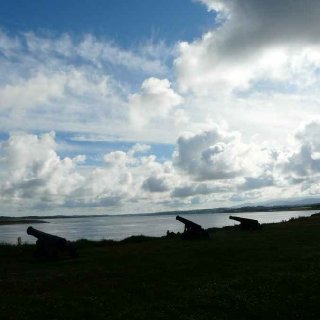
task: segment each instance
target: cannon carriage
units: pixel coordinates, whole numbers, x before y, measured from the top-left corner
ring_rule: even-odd
[[[54,235],[49,234],[29,226],[27,229],[27,234],[31,235],[37,238],[36,245],[36,249],[34,253],[34,258],[40,258],[55,259],[65,253],[72,257],[77,257],[78,255],[75,249],[71,244],[71,243],[64,238]]]
[[[178,216],[176,216],[176,219],[184,224],[184,231],[182,235],[182,239],[190,240],[197,239],[209,239],[209,235],[207,231],[202,228],[199,224],[194,223],[194,222],[182,217]]]
[[[261,224],[258,221],[258,220],[246,218],[233,216],[229,216],[229,220],[230,219],[240,222],[240,228],[243,230],[261,230],[262,228]]]

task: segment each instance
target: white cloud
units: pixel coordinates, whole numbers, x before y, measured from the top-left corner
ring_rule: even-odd
[[[281,83],[285,82],[287,87],[291,85],[310,85],[319,80],[316,70],[319,65],[319,43],[318,39],[320,3],[315,0],[310,0],[307,5],[304,1],[297,0],[293,1],[289,0],[281,1],[244,0],[216,1],[207,0],[202,2],[206,3],[210,9],[220,12],[228,13],[227,17],[221,26],[204,34],[202,38],[191,43],[184,42],[180,43],[180,56],[175,60],[178,74],[178,80],[182,90],[191,91],[197,94],[218,94],[235,90],[244,90],[254,86],[256,82],[277,81]]]
[[[2,146],[1,150],[2,156],[2,162],[5,167],[5,178],[1,186],[1,194],[5,197],[11,197],[14,199],[26,198],[27,199],[40,196],[45,197],[50,196],[69,195],[83,183],[84,178],[75,170],[77,163],[85,160],[84,156],[78,156],[74,158],[68,158],[60,159],[56,152],[56,145],[53,133],[43,135],[39,137],[34,135],[17,133],[12,135]]]
[[[44,72],[39,72],[29,78],[18,78],[13,82],[0,86],[0,124],[3,130],[13,131],[18,130],[43,131],[45,130],[89,132],[99,134],[116,134],[119,129],[117,122],[125,121],[124,112],[125,101],[121,96],[121,88],[109,77],[89,68],[75,68],[71,66],[63,66],[60,71],[54,71],[48,70]],[[112,117],[113,125],[106,128],[106,121]]]
[[[320,120],[316,119],[307,123],[305,123],[299,128],[295,134],[295,139],[301,143],[304,144],[311,144],[313,149],[314,149],[314,152],[320,152],[320,138],[319,140],[320,134]]]
[[[170,162],[162,164],[156,161],[155,156],[140,156],[150,147],[142,144],[136,144],[126,152],[118,150],[110,152],[104,155],[104,162],[102,166],[85,166],[85,156],[79,155],[72,158],[67,157],[61,158],[57,152],[58,146],[56,142],[54,133],[43,134],[39,136],[25,133],[14,133],[1,145],[0,172],[1,179],[0,188],[0,197],[5,202],[11,203],[13,207],[23,202],[26,208],[48,206],[52,208],[59,206],[68,208],[73,207],[108,207],[121,206],[122,203],[127,204],[140,198],[144,201],[145,193],[162,192],[166,182],[161,183],[161,178],[169,182],[173,179]],[[160,186],[156,185],[159,180]],[[155,201],[160,200],[155,197]]]
[[[130,156],[131,155],[132,156],[139,153],[144,153],[151,149],[150,145],[145,144],[141,143],[136,143],[136,144],[132,146],[128,152]]]
[[[261,175],[257,177],[245,177],[245,181],[241,184],[238,186],[238,190],[247,190],[258,189],[267,187],[272,186],[275,184],[275,179],[270,171],[269,173],[264,173]]]
[[[110,42],[98,39],[91,34],[86,34],[78,41],[72,39],[69,34],[64,34],[59,37],[47,37],[37,35],[31,32],[27,32],[22,37],[26,42],[26,49],[32,54],[39,57],[52,56],[58,59],[62,57],[72,59],[80,58],[92,63],[100,68],[105,64],[109,64],[122,67],[133,70],[154,74],[161,74],[166,72],[166,67],[158,57],[149,58],[150,54],[145,56],[144,52],[136,52],[128,50],[124,50]],[[163,51],[170,50],[162,46]]]
[[[239,193],[237,193],[232,196],[230,200],[233,201],[238,202],[242,202],[251,200],[255,200],[259,199],[261,201],[263,198],[262,192],[261,191],[253,190],[254,191],[250,191]]]
[[[138,138],[135,132],[138,126],[130,126],[128,96],[134,96],[136,82],[140,82],[149,75],[162,75],[167,72],[166,59],[172,54],[171,49],[166,47],[164,43],[159,44],[150,42],[143,44],[130,50],[124,50],[113,43],[96,38],[92,35],[88,34],[77,40],[66,33],[60,36],[40,35],[32,32],[16,34],[13,38],[1,30],[0,35],[0,126],[6,131],[26,130],[39,132],[49,130],[74,132],[114,137],[125,140],[133,140]],[[147,98],[143,94],[150,94],[154,99],[151,109],[155,103],[161,102],[161,92],[165,95],[162,107],[166,111],[178,102],[173,100],[180,98],[170,87],[168,80],[161,80],[156,84],[157,78],[149,78],[144,83],[141,98],[145,103]],[[159,135],[159,125],[153,126],[147,140],[157,139]],[[154,115],[164,112],[160,108]],[[160,54],[161,50],[164,54],[163,61]]]
[[[224,12],[228,11],[228,3],[224,0],[198,0],[198,1],[203,3],[204,4],[208,7],[208,10],[212,10],[218,12]]]
[[[17,50],[20,48],[21,44],[18,38],[12,38],[6,35],[6,33],[0,29],[0,49],[3,54],[8,58]]]
[[[142,127],[150,123],[150,121],[157,119],[158,121],[162,119],[167,116],[173,107],[180,105],[183,101],[182,97],[175,93],[171,86],[170,82],[166,79],[148,78],[142,83],[141,88],[141,93],[132,94],[129,98],[129,102],[130,114],[131,120],[134,126]]]
[[[198,195],[208,195],[216,193],[227,193],[231,192],[233,188],[231,184],[229,183],[221,183],[214,182],[216,183],[189,183],[184,185],[184,184],[178,186],[173,189],[172,194],[171,192],[172,197],[183,198]]]
[[[320,124],[319,120],[314,120],[313,122],[307,123],[295,133],[296,144],[295,148],[287,153],[286,158],[281,161],[279,165],[283,169],[284,174],[288,175],[293,180],[298,179],[303,177],[308,178],[320,173],[320,143],[319,138],[320,128]]]
[[[319,193],[320,163],[319,121],[315,120],[319,112],[319,91],[320,44],[318,39],[320,4],[317,0],[269,0],[199,0],[215,13],[216,25],[198,40],[178,43],[176,49],[167,47],[164,42],[155,43],[151,41],[125,50],[113,42],[100,39],[88,34],[76,39],[70,35],[46,36],[30,32],[11,36],[0,30],[0,126],[5,133],[19,130],[28,132],[67,131],[74,135],[73,141],[97,151],[99,141],[125,140],[142,142],[129,149],[99,150],[99,164],[83,165],[81,156],[61,156],[53,135],[14,134],[1,146],[0,177],[1,196],[3,201],[17,201],[21,199],[39,207],[46,203],[68,207],[104,207],[121,208],[125,211],[143,211],[184,206],[214,206],[219,200],[224,206],[233,201],[259,200],[281,196],[293,196]],[[160,162],[144,142],[173,142],[178,138],[173,158],[167,155]],[[305,123],[288,142],[287,135],[296,130],[301,121]],[[170,62],[175,57],[173,69]]]
[[[169,191],[169,186],[164,176],[150,176],[143,182],[142,187],[144,190],[152,192],[162,192]]]
[[[50,108],[57,108],[57,105],[61,104],[65,105],[67,102],[72,103],[77,103],[76,99],[89,99],[92,101],[103,101],[109,98],[114,88],[112,80],[107,77],[94,72],[90,74],[87,70],[83,70],[69,67],[57,72],[40,72],[27,79],[19,79],[14,83],[10,83],[0,87],[0,97],[1,95],[0,107],[2,110],[7,109],[14,112],[18,109],[35,109],[39,108],[50,113]],[[70,105],[66,107],[72,108]]]
[[[176,152],[174,156],[174,162],[176,166],[191,175],[198,180],[229,179],[248,174],[258,174],[269,161],[269,156],[268,152],[255,146],[244,144],[241,140],[239,133],[233,132],[228,132],[217,127],[207,131],[201,132],[198,134],[186,134],[178,139]]]
[[[104,156],[106,166],[100,167],[83,167],[82,163],[86,160],[84,156],[79,155],[73,158],[60,158],[56,151],[57,146],[54,133],[45,134],[41,136],[21,133],[11,134],[8,140],[1,145],[1,171],[2,181],[0,187],[0,193],[2,200],[9,201],[14,205],[23,201],[26,208],[43,204],[48,204],[52,207],[61,206],[67,207],[78,206],[94,206],[98,207],[113,206],[134,195],[139,188],[141,180],[133,181],[135,166],[139,166],[139,162],[132,157],[132,152],[125,153],[120,151],[112,152]]]
[[[137,144],[127,151],[117,150],[104,154],[102,165],[86,165],[84,156],[60,157],[58,153],[59,147],[55,140],[54,133],[39,135],[20,133],[14,133],[1,146],[0,171],[1,180],[0,187],[0,196],[4,204],[11,203],[13,208],[22,202],[26,208],[42,208],[46,206],[53,208],[85,208],[89,207],[117,209],[132,212],[133,209],[143,212],[153,209],[163,210],[173,206],[214,206],[218,202],[227,205],[234,201],[241,202],[256,199],[260,201],[276,197],[281,194],[287,197],[305,194],[317,194],[319,188],[316,177],[320,175],[319,148],[316,132],[320,129],[320,124],[315,121],[305,125],[295,135],[295,152],[292,147],[276,151],[268,149],[264,146],[243,143],[238,133],[215,127],[210,130],[181,136],[177,142],[176,151],[172,159],[162,163],[153,155],[144,155],[151,148],[147,145]]]
[[[35,107],[46,104],[51,98],[59,98],[63,97],[64,93],[64,88],[66,79],[64,74],[57,74],[46,76],[43,74],[38,74],[33,77],[27,80],[20,80],[20,82],[13,84],[8,84],[1,88],[0,89],[0,94],[1,98],[0,105],[1,110],[8,109],[16,109],[30,107]]]

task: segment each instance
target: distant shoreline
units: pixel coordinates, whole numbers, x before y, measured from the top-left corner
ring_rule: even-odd
[[[36,223],[48,223],[47,221],[43,221],[40,219],[65,219],[78,218],[121,217],[144,216],[167,215],[177,215],[181,214],[185,215],[192,214],[204,214],[227,213],[233,214],[238,213],[265,212],[297,211],[301,211],[320,210],[320,202],[315,204],[302,205],[290,206],[246,206],[238,208],[218,208],[204,209],[184,210],[180,210],[159,212],[147,213],[125,214],[121,214],[117,215],[113,214],[75,215],[63,215],[41,216],[35,216],[37,215],[19,217],[5,216],[0,216],[0,225],[7,224],[13,224]]]
[[[24,224],[33,224],[50,223],[45,221],[36,219],[14,219],[16,218],[4,219],[0,218],[0,225],[7,225]]]
[[[319,251],[320,235],[320,216],[295,218],[287,222],[264,224],[262,231],[243,231],[237,226],[209,230],[210,239],[200,241],[183,241],[178,233],[162,237],[132,236],[120,241],[80,239],[72,242],[80,257],[72,260],[66,252],[58,252],[57,256],[37,261],[33,257],[37,249],[34,244],[0,244],[1,268],[2,272],[1,285],[1,319],[38,319],[41,314],[43,319],[52,313],[53,307],[57,319],[74,318],[82,319],[84,314],[93,319],[110,319],[126,320],[137,314],[142,319],[150,319],[158,312],[159,318],[170,319],[182,317],[192,319],[222,318],[227,319],[248,319],[259,318],[263,320],[295,319],[320,319],[320,311],[316,302],[320,299]]]

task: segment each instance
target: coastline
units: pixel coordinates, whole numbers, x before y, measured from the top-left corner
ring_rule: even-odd
[[[151,237],[137,236],[128,238],[122,241],[100,241],[80,240],[73,242],[79,254],[79,258],[73,259],[61,256],[58,260],[48,261],[38,261],[33,258],[35,245],[0,245],[1,264],[0,275],[0,289],[2,293],[1,319],[30,319],[51,318],[53,305],[55,317],[61,319],[84,319],[83,312],[88,312],[90,319],[112,319],[123,320],[132,319],[132,315],[137,315],[134,319],[153,319],[156,312],[162,316],[155,319],[259,319],[263,320],[300,319],[319,319],[320,313],[317,302],[320,298],[319,250],[320,238],[320,214],[309,217],[297,218],[284,222],[264,224],[261,231],[243,231],[234,226],[210,230],[210,240],[185,241],[177,234],[172,237]]]
[[[0,216],[0,221],[11,221],[18,220],[22,223],[27,220],[32,222],[37,221],[44,219],[48,220],[55,219],[89,218],[110,217],[116,217],[123,216],[121,217],[148,216],[156,216],[177,215],[181,214],[185,215],[194,214],[204,214],[227,213],[234,214],[238,213],[267,212],[274,212],[293,211],[291,212],[300,211],[305,211],[320,210],[320,203],[312,203],[314,204],[294,205],[258,206],[229,207],[216,208],[202,209],[182,210],[166,211],[155,212],[137,213],[113,214],[97,214],[89,215],[91,214],[78,215],[80,214],[72,215],[65,215],[61,214],[46,216],[36,215],[22,216],[18,217],[10,216]],[[49,223],[46,221],[42,221],[41,223]]]
[[[35,219],[19,219],[11,218],[9,219],[0,219],[0,226],[5,225],[25,224],[36,224],[49,223],[49,222],[41,220]]]

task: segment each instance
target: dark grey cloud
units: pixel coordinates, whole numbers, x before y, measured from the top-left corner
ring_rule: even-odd
[[[206,195],[214,193],[220,193],[227,192],[231,190],[231,185],[227,186],[228,185],[209,185],[205,183],[196,183],[192,184],[179,186],[174,189],[171,194],[172,197],[179,198],[183,198],[198,195]]]
[[[244,201],[253,200],[260,198],[261,199],[263,198],[262,195],[261,191],[258,191],[254,190],[252,191],[248,191],[240,193],[233,194],[230,198],[231,201],[240,202]]]
[[[272,186],[275,184],[274,178],[271,173],[270,174],[264,175],[257,177],[245,177],[245,182],[238,187],[238,190],[243,191],[262,188]]]
[[[232,58],[236,56],[238,60],[243,55],[255,55],[257,50],[266,46],[275,45],[292,44],[319,43],[320,11],[320,2],[316,0],[247,0],[226,0],[222,1],[228,9],[229,13],[229,17],[221,31],[217,36],[218,43],[211,49],[227,58]],[[206,2],[210,3],[210,0]]]
[[[288,155],[285,161],[279,164],[282,172],[287,178],[290,182],[294,184],[298,181],[302,182],[302,180],[317,174],[320,173],[320,121],[314,120],[306,124],[296,132],[295,136],[297,143],[297,150]]]
[[[175,167],[183,171],[193,177],[196,181],[230,179],[242,176],[246,173],[257,175],[261,169],[260,167],[265,161],[269,161],[269,154],[257,146],[247,145],[242,142],[239,134],[223,130],[218,127],[213,127],[212,129],[195,134],[187,134],[180,137],[177,142],[177,148],[173,160]]]
[[[169,190],[169,187],[167,182],[165,178],[164,177],[152,176],[143,181],[142,187],[145,191],[154,192],[164,192]]]
[[[236,138],[231,134],[227,134],[221,131],[217,128],[213,128],[212,130],[201,132],[201,133],[189,136],[181,136],[177,142],[177,150],[174,157],[174,162],[177,167],[192,175],[198,180],[223,179],[234,177],[238,174],[241,169],[236,167],[234,162],[226,158],[232,155],[235,150],[230,143]]]
[[[320,172],[320,159],[316,159],[312,157],[313,151],[312,145],[308,144],[306,145],[302,145],[299,151],[293,154],[288,158],[287,162],[283,165],[283,170],[286,175],[290,173],[298,177],[308,176],[315,173]]]
[[[305,75],[305,69],[309,68],[308,75],[312,73],[316,74],[314,64],[319,65],[319,58],[314,59],[316,55],[303,52],[305,48],[309,49],[320,44],[318,33],[320,26],[319,18],[320,12],[320,2],[316,0],[268,0],[202,0],[210,7],[217,10],[224,8],[224,19],[220,26],[211,30],[203,37],[191,43],[182,43],[180,47],[180,54],[175,61],[178,74],[178,79],[181,89],[186,91],[190,90],[198,94],[205,94],[233,92],[234,89],[245,90],[256,83],[264,83],[275,90],[283,84],[294,85],[296,81],[295,77]],[[272,86],[276,82],[276,86]]]
[[[62,207],[71,208],[89,208],[110,207],[120,207],[120,206],[122,202],[125,197],[125,195],[115,195],[117,194],[95,199],[90,199],[90,201],[79,200],[69,199],[63,203]]]

